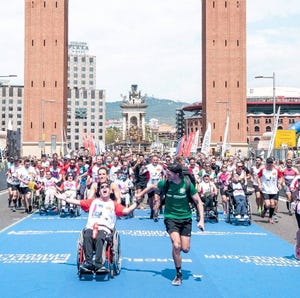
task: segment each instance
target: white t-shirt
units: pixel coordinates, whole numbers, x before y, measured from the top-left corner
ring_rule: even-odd
[[[105,202],[97,198],[95,199],[94,199],[89,209],[89,213],[88,220],[86,226],[86,228],[91,229],[93,229],[93,225],[96,223],[103,228],[107,228],[107,232],[111,232],[114,228],[116,223],[115,206],[114,202],[111,200]]]

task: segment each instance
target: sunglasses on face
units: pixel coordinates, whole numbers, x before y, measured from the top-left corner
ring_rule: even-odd
[[[109,188],[109,186],[105,184],[104,184],[100,186],[100,190],[101,189]]]

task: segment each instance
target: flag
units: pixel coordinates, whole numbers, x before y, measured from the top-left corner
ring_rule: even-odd
[[[221,157],[224,157],[227,147],[227,141],[229,126],[229,116],[227,116],[226,121],[225,129],[224,134],[224,138],[223,142],[222,149]]]
[[[201,153],[202,153],[206,156],[208,156],[209,155],[211,139],[211,125],[208,121],[208,126],[204,136],[201,149]]]
[[[267,158],[270,157],[274,146],[274,142],[275,138],[278,125],[279,118],[280,112],[280,106],[279,106],[276,116],[274,123],[271,139],[269,145],[267,156]]]
[[[183,144],[185,139],[185,135],[183,135],[179,140],[176,147],[176,155],[180,156],[182,153]]]
[[[195,134],[195,132],[193,132],[189,134],[187,140],[186,144],[185,145],[183,155],[184,157],[188,157],[190,155],[191,149]]]
[[[197,130],[195,134],[193,142],[191,148],[191,153],[196,153],[197,151],[199,139],[199,130]]]

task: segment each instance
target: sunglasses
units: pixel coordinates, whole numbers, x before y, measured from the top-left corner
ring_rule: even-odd
[[[104,184],[100,186],[100,189],[108,188],[110,187],[106,184]]]

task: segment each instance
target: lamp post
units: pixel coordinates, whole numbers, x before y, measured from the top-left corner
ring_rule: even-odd
[[[0,75],[0,77],[17,77],[17,75],[13,75],[12,74],[8,75]]]
[[[273,81],[273,124],[275,123],[276,111],[276,99],[275,95],[276,91],[275,82],[275,73],[274,71],[272,76],[255,76],[255,79],[272,79]]]
[[[46,137],[45,139],[44,124],[44,111],[45,103],[53,103],[57,101],[53,100],[49,100],[41,99],[41,145],[42,153],[45,153],[45,143]]]

